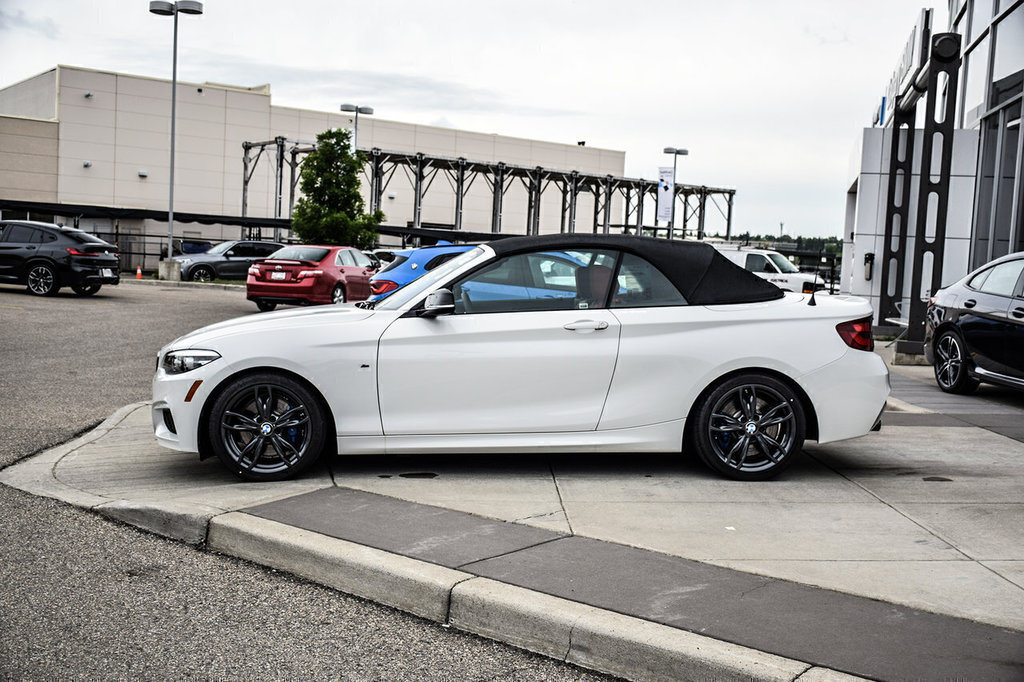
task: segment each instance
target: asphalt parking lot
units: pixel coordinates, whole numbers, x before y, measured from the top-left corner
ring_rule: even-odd
[[[776,481],[755,484],[724,481],[677,457],[509,457],[467,462],[465,458],[348,458],[329,463],[291,487],[236,484],[213,462],[198,464],[191,457],[158,451],[149,441],[144,408],[125,411],[113,448],[99,440],[56,461],[52,469],[62,484],[98,497],[111,516],[129,518],[125,508],[177,510],[199,501],[216,509],[192,515],[206,534],[217,516],[238,511],[323,534],[323,527],[303,525],[301,510],[306,495],[372,495],[426,508],[505,522],[507,527],[552,533],[554,538],[593,541],[627,549],[628,557],[666,557],[771,580],[771,584],[821,588],[889,607],[866,625],[892,618],[926,620],[946,639],[967,631],[989,642],[999,640],[1004,651],[986,651],[983,656],[1024,655],[1024,564],[1020,491],[1024,482],[1024,400],[1020,394],[987,387],[968,399],[944,395],[931,384],[927,368],[894,368],[894,400],[883,431],[851,442],[806,447],[807,456]],[[881,666],[849,645],[847,651],[812,651],[776,642],[763,650],[876,679],[931,678],[948,669],[931,662],[890,654]],[[676,605],[684,589],[678,584],[655,594],[652,609],[639,618],[693,618],[692,613],[673,615],[663,597],[668,593]],[[371,538],[356,527],[337,537],[372,544],[385,535],[386,515]],[[384,549],[423,559],[422,543],[405,538]],[[844,620],[846,613],[809,619],[810,632]],[[591,560],[599,570],[579,572],[595,585],[612,566]],[[776,617],[780,623],[799,614],[797,606],[783,602]],[[724,629],[700,620],[686,629],[717,634]],[[549,585],[537,589],[552,595],[564,588]],[[629,576],[624,579],[643,584],[648,576]],[[427,559],[446,565],[444,559],[428,553]],[[741,634],[719,636],[734,643]],[[974,652],[983,648],[980,642],[968,643]],[[627,592],[622,583],[610,592]],[[240,313],[251,312],[243,300]]]

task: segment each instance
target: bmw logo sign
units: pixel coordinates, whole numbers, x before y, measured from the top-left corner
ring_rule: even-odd
[[[745,430],[749,435],[754,435],[757,431],[757,426],[754,422],[746,423]]]
[[[271,434],[273,430],[273,425],[269,423],[263,423],[260,428],[261,432],[265,437]]]

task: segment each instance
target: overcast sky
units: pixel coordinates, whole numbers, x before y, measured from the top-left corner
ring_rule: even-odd
[[[626,151],[626,176],[656,179],[658,166],[672,164],[662,150],[665,146],[687,147],[690,156],[679,158],[678,182],[735,188],[734,230],[777,234],[782,221],[787,233],[806,236],[841,235],[850,156],[861,128],[868,127],[905,43],[924,6],[920,0],[617,0],[206,0],[203,16],[181,16],[179,27],[179,80],[251,86],[270,82],[274,104],[335,112],[343,101],[373,106],[378,118],[559,142]],[[172,20],[148,13],[148,0],[0,0],[0,88],[62,64],[165,78],[171,75]],[[946,5],[938,2],[933,25],[936,32],[946,30]]]

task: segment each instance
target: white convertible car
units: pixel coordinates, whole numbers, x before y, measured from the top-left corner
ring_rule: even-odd
[[[474,248],[416,280],[375,306],[328,306],[245,317],[209,326],[178,339],[160,351],[153,389],[152,417],[157,441],[168,448],[218,456],[232,471],[249,480],[279,480],[299,473],[325,454],[574,452],[695,452],[711,468],[731,478],[753,480],[771,477],[793,462],[807,437],[823,443],[860,436],[878,427],[889,388],[887,368],[873,350],[870,305],[859,298],[789,294],[735,265],[705,244],[634,237],[575,234],[509,238]]]

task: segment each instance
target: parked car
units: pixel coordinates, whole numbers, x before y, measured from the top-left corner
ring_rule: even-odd
[[[0,283],[24,284],[32,294],[43,296],[55,295],[61,287],[70,286],[75,293],[81,296],[89,296],[98,292],[102,285],[118,285],[120,280],[120,265],[117,247],[95,236],[78,229],[49,223],[29,221],[0,221]]]
[[[778,286],[782,290],[787,291],[808,293],[826,288],[826,282],[822,277],[802,272],[784,256],[776,251],[723,242],[711,244],[732,262]]]
[[[255,302],[260,311],[272,311],[277,304],[310,305],[364,300],[369,294],[369,281],[374,269],[369,258],[357,249],[349,247],[314,246],[301,245],[284,247],[273,253],[269,258],[256,260],[249,268],[246,283],[248,299]]]
[[[475,247],[467,244],[454,245],[449,243],[443,243],[438,245],[394,251],[392,259],[372,277],[370,282],[371,294],[368,301],[380,301],[388,296],[436,267]]]
[[[925,357],[933,365],[937,384],[944,392],[964,394],[974,392],[981,381],[1024,390],[1024,252],[1018,252],[995,260],[972,272],[954,284],[941,289],[931,298],[926,320]]]
[[[279,480],[302,472],[325,452],[347,455],[436,453],[621,452],[695,452],[710,468],[733,479],[768,479],[792,464],[807,437],[823,443],[860,436],[878,427],[889,390],[887,368],[873,349],[871,307],[864,299],[844,296],[820,297],[812,307],[808,295],[788,293],[736,266],[706,244],[626,236],[568,234],[504,239],[469,249],[383,300],[365,307],[331,306],[223,322],[182,337],[160,350],[153,385],[152,419],[157,442],[172,449],[214,455],[239,476],[252,480]],[[480,283],[498,280],[519,290],[519,296],[484,302],[462,294]],[[585,262],[573,272],[572,296],[552,297],[537,292],[566,285],[562,269],[552,263]]]
[[[258,258],[265,258],[286,245],[277,242],[236,240],[221,243],[201,253],[174,256],[171,260],[181,263],[181,279],[208,282],[214,279],[246,279],[249,266]]]

